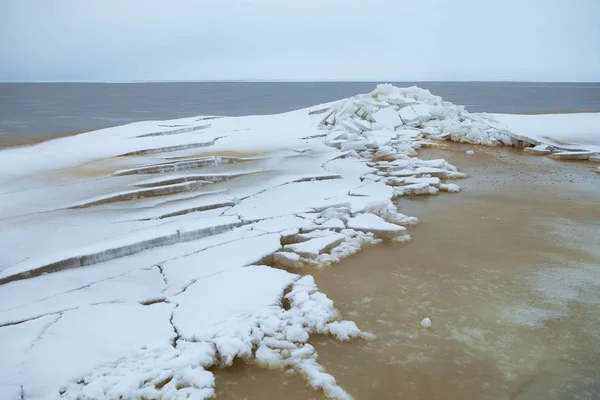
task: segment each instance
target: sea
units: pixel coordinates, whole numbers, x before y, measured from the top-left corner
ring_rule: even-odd
[[[0,141],[18,138],[23,139],[86,131],[146,120],[160,120],[202,115],[236,116],[273,114],[289,111],[368,92],[375,88],[377,82],[145,82],[141,83],[0,83]],[[470,112],[523,113],[576,112],[600,111],[600,83],[533,83],[511,82],[390,82],[402,87],[415,85],[427,89],[448,101],[465,106]]]

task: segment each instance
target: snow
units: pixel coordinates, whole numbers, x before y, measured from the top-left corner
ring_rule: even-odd
[[[82,374],[106,363],[114,361],[126,356],[132,351],[140,349],[145,346],[151,347],[169,344],[176,335],[169,321],[173,306],[166,304],[143,306],[137,303],[123,303],[119,304],[107,304],[85,307],[63,313],[56,321],[48,326],[26,353],[23,364],[24,375],[23,382],[25,398],[43,398],[53,393],[55,398],[62,386],[73,380],[78,379]],[[48,360],[61,360],[56,362],[49,369]]]
[[[473,114],[422,89],[379,85],[370,93],[278,115],[206,119],[197,117],[168,121],[146,121],[87,133],[20,148],[0,150],[0,241],[7,250],[0,253],[0,399],[62,399],[163,398],[209,398],[215,395],[215,379],[210,369],[218,364],[228,366],[238,357],[263,367],[294,371],[306,379],[308,385],[335,399],[351,398],[317,361],[316,351],[308,342],[312,334],[328,334],[341,341],[371,337],[350,321],[342,321],[331,300],[318,290],[311,275],[300,276],[275,268],[326,267],[386,238],[401,242],[410,240],[407,228],[420,221],[399,211],[396,197],[460,191],[450,180],[466,177],[444,159],[419,160],[418,151],[441,140],[487,145],[527,144],[529,153],[597,160],[598,114],[559,116],[513,116]]]
[[[164,277],[169,286],[165,293],[178,292],[197,280],[233,269],[239,268],[259,262],[281,248],[279,233],[250,237],[246,237],[242,240],[238,240],[208,248],[204,250],[164,262],[161,266]]]
[[[494,125],[507,129],[520,139],[529,141],[534,144],[546,144],[555,145],[566,150],[584,150],[596,152],[600,152],[600,113],[576,113],[572,114],[515,115],[511,114],[489,114],[498,123]]]

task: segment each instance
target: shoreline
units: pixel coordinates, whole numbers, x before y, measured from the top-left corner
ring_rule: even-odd
[[[311,341],[327,369],[354,398],[396,399],[401,398],[479,398],[502,399],[515,397],[561,399],[576,394],[584,398],[600,385],[595,375],[595,367],[600,360],[595,344],[600,337],[600,331],[593,323],[598,315],[594,305],[600,281],[585,265],[600,262],[600,255],[593,243],[594,223],[600,227],[600,214],[595,207],[600,198],[600,193],[592,189],[600,183],[600,176],[587,174],[583,163],[565,163],[505,148],[475,147],[475,155],[464,154],[474,146],[448,143],[447,147],[420,150],[419,156],[425,159],[445,158],[470,176],[460,183],[464,191],[451,197],[400,198],[398,205],[401,211],[419,218],[422,223],[409,229],[413,240],[406,244],[385,243],[369,247],[331,267],[310,272],[323,292],[327,293],[341,313],[378,337],[374,341],[339,344],[325,336],[315,336]],[[216,373],[218,398],[229,400],[258,397],[264,391],[293,400],[325,398],[311,392],[299,378],[257,368],[254,364],[239,362],[232,367]],[[426,316],[432,318],[432,327],[424,330],[419,321]]]
[[[505,130],[494,127],[484,115],[472,114],[422,90],[379,85],[373,93],[280,115],[209,119],[187,118],[169,122],[155,121],[117,127],[4,152],[1,185],[0,220],[8,223],[0,232],[0,240],[16,250],[0,259],[0,299],[7,304],[0,312],[0,334],[10,338],[24,330],[36,340],[22,344],[37,356],[22,361],[16,347],[15,363],[44,372],[42,380],[17,375],[7,378],[33,398],[60,388],[72,397],[97,397],[99,389],[106,395],[124,375],[144,376],[127,396],[156,391],[156,396],[174,396],[182,384],[155,381],[156,376],[170,375],[170,382],[180,377],[179,361],[192,353],[200,357],[194,364],[203,380],[183,383],[205,399],[214,393],[214,366],[230,367],[236,359],[252,360],[263,367],[290,369],[331,398],[347,400],[350,396],[325,369],[309,339],[314,334],[328,334],[338,341],[373,338],[350,320],[342,320],[331,302],[309,274],[320,275],[315,267],[328,266],[361,251],[363,247],[384,241],[407,242],[417,219],[403,214],[394,201],[461,190],[455,181],[466,176],[443,159],[420,159],[418,152],[426,154],[449,138],[487,145],[510,144],[511,138]],[[103,319],[102,342],[107,344],[102,352],[94,352],[85,340],[91,333],[85,319]],[[45,369],[48,348],[63,355],[65,368],[59,371]],[[459,201],[460,195],[443,194],[436,198]],[[155,364],[156,353],[166,355],[165,363]],[[124,320],[140,320],[136,325],[122,325]]]

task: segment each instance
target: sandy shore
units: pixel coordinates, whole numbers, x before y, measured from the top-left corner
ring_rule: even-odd
[[[600,176],[591,172],[589,164],[560,162],[507,149],[451,145],[445,150],[422,150],[419,155],[425,159],[443,157],[471,176],[460,184],[464,189],[459,195],[400,200],[401,212],[419,217],[422,223],[411,231],[413,242],[406,245],[382,245],[370,248],[334,266],[310,272],[343,315],[379,337],[374,341],[340,344],[328,338],[312,340],[323,364],[345,389],[357,399],[467,399],[538,399],[593,398],[600,390],[597,368],[600,363],[599,341],[600,253],[596,240],[600,225]],[[280,373],[238,363],[236,367],[216,372],[219,399],[259,398],[267,391],[275,398],[297,399],[324,398],[321,394],[312,392],[299,377],[283,377]],[[434,324],[427,330],[420,326],[421,319],[430,316]],[[465,156],[465,149],[475,149],[475,156]]]

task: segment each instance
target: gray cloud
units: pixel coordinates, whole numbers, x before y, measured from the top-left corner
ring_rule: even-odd
[[[223,79],[358,80],[600,80],[600,2],[596,0],[456,0],[345,0],[228,0],[200,1],[126,0],[2,0],[0,4],[0,80],[219,80]]]

